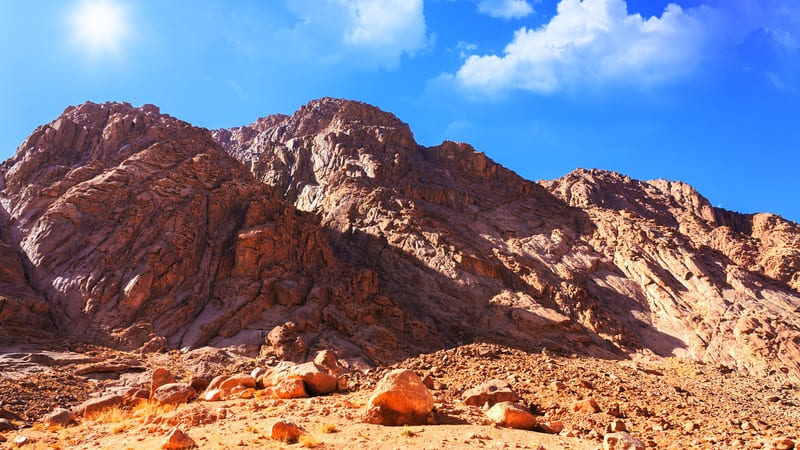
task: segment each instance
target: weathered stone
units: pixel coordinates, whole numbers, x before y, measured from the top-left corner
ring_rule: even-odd
[[[61,408],[57,408],[46,415],[42,419],[42,423],[49,427],[58,426],[65,427],[74,422],[75,418],[75,414],[71,411],[67,409]]]
[[[645,450],[645,446],[643,442],[634,438],[629,434],[625,432],[614,433],[606,434],[603,439],[603,450]]]
[[[487,417],[494,423],[498,425],[510,428],[532,430],[537,424],[537,419],[527,409],[516,403],[508,402],[498,402],[486,412]]]
[[[156,368],[153,372],[151,379],[151,398],[156,390],[162,386],[168,384],[176,382],[175,376],[171,374],[168,369],[164,368]]]
[[[574,402],[571,409],[575,412],[590,414],[600,412],[600,408],[597,402],[592,398],[586,399]]]
[[[308,392],[313,395],[325,395],[336,391],[338,387],[338,378],[328,374],[322,367],[313,362],[309,362],[296,366],[289,371],[301,377],[305,383]]]
[[[500,402],[516,402],[521,398],[512,389],[508,382],[501,380],[490,380],[466,391],[462,394],[462,398],[465,404],[472,406],[482,406],[487,403],[491,406]]]
[[[281,399],[304,398],[309,396],[306,390],[306,385],[302,378],[295,376],[290,376],[281,381],[276,385],[268,387],[264,389],[264,395],[273,398]]]
[[[273,440],[277,440],[282,442],[291,443],[297,442],[297,441],[303,434],[302,430],[296,425],[292,423],[284,421],[277,421],[272,424],[269,429],[270,436]]]
[[[118,407],[122,405],[124,398],[122,395],[113,394],[97,398],[92,398],[77,406],[73,411],[78,416],[92,416],[106,409],[111,408]]]
[[[365,422],[386,425],[414,425],[431,423],[433,419],[432,412],[434,406],[433,397],[429,390],[425,387],[418,375],[411,371],[399,369],[386,374],[377,385],[369,401]]]
[[[12,431],[17,429],[17,427],[7,419],[4,419],[0,418],[0,431]]]
[[[160,448],[167,450],[178,450],[195,448],[197,445],[193,439],[177,427],[174,427],[169,433],[162,444]]]
[[[175,405],[186,403],[196,395],[196,391],[187,383],[170,383],[162,386],[155,390],[152,399],[162,404]]]

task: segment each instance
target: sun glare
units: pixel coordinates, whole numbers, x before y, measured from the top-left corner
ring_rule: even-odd
[[[128,23],[127,10],[124,6],[111,0],[82,0],[70,17],[70,23],[72,30],[72,39],[75,45],[84,49],[92,56],[110,55],[119,56],[124,40],[129,36],[131,31]]]

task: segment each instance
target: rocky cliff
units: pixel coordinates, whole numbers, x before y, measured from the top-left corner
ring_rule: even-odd
[[[159,113],[156,107],[88,103],[68,110],[52,123],[38,128],[0,169],[1,215],[0,329],[11,336],[19,329],[33,328],[91,339],[120,348],[192,347],[209,344],[302,360],[311,348],[333,348],[355,361],[390,362],[418,353],[476,341],[494,341],[522,348],[620,358],[631,352],[688,355],[702,361],[757,372],[800,374],[800,228],[774,215],[744,215],[716,209],[687,184],[662,181],[641,182],[610,172],[578,170],[558,180],[536,183],[525,180],[465,144],[449,142],[433,147],[418,146],[407,124],[390,114],[363,103],[327,98],[308,103],[291,116],[273,115],[244,127],[208,132]]]

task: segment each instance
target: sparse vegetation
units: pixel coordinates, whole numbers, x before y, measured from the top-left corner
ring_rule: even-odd
[[[304,434],[300,436],[298,443],[303,447],[308,448],[312,448],[321,444],[313,435],[309,434]]]
[[[336,426],[335,424],[327,423],[323,423],[320,427],[321,432],[326,434],[335,433],[339,431]]]

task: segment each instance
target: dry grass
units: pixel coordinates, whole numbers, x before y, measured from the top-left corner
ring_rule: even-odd
[[[320,425],[320,432],[327,434],[334,433],[338,432],[339,431],[336,426],[335,424],[325,423],[324,423]]]
[[[405,437],[410,438],[416,436],[416,433],[412,430],[411,429],[404,426],[404,427],[400,434]]]
[[[315,437],[310,434],[304,434],[300,436],[298,441],[300,446],[307,448],[312,448],[321,444]]]

